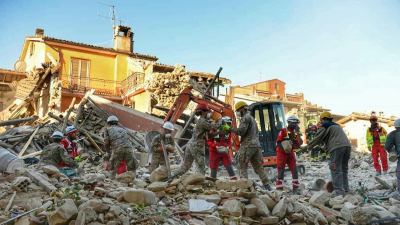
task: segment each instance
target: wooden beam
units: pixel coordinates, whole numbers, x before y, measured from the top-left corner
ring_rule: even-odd
[[[30,117],[18,119],[3,121],[0,122],[0,127],[3,126],[17,125],[21,123],[30,122],[34,121],[38,119],[38,116],[33,116],[31,117]]]
[[[61,130],[63,133],[66,127],[67,127],[68,119],[71,113],[74,108],[75,103],[76,99],[75,96],[72,100],[70,105],[67,111],[62,124]]]
[[[37,127],[34,132],[33,132],[28,140],[25,144],[22,149],[19,153],[18,156],[21,157],[25,152],[27,148],[28,148],[32,141],[34,137],[38,131],[40,127]]]

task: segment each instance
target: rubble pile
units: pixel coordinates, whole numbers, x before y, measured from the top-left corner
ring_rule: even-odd
[[[183,66],[179,65],[175,67],[174,71],[166,73],[153,73],[151,80],[146,80],[145,84],[145,88],[151,92],[152,92],[152,99],[158,103],[155,105],[170,108],[171,108],[179,94],[180,94],[182,90],[190,86],[190,73],[186,71]]]
[[[108,172],[103,170],[101,163],[94,164],[90,162],[81,163],[84,173],[80,178],[69,178],[59,172],[56,168],[48,167],[37,169],[33,166],[28,166],[25,173],[0,177],[0,195],[1,221],[33,209],[37,209],[34,213],[19,218],[16,224],[44,223],[46,220],[50,225],[61,224],[205,224],[322,224],[368,224],[372,221],[386,220],[400,216],[400,201],[383,194],[394,191],[385,189],[379,182],[372,182],[374,186],[370,189],[353,189],[353,193],[342,196],[335,197],[324,190],[311,190],[312,183],[307,183],[307,180],[313,180],[320,169],[314,169],[308,164],[301,193],[295,194],[289,191],[265,191],[260,188],[255,179],[228,180],[223,177],[217,181],[198,174],[188,174],[168,182],[163,181],[167,176],[164,167],[160,167],[151,174],[143,167],[138,170],[135,180],[110,179]],[[391,181],[392,177],[388,176],[380,178],[385,182]],[[52,206],[46,210],[40,207],[46,204]],[[363,173],[363,169],[354,168],[357,173]],[[383,224],[397,224],[393,221]]]

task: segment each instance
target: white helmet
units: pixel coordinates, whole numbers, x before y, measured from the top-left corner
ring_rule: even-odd
[[[118,122],[119,121],[117,117],[113,115],[111,117],[110,115],[107,119],[107,122]]]
[[[169,130],[174,131],[174,127],[173,123],[169,122],[171,121],[166,121],[163,125],[162,127],[165,129]]]
[[[231,123],[232,121],[232,119],[228,116],[224,116],[223,118],[222,116],[222,121],[226,123]]]
[[[69,133],[77,131],[77,130],[72,124],[71,126],[67,126],[66,129],[66,134],[70,134]]]
[[[398,119],[394,121],[394,127],[399,128],[400,128],[400,119]]]
[[[299,118],[293,115],[291,117],[290,115],[287,119],[287,122],[294,123],[300,123],[300,120],[298,119]]]
[[[64,136],[62,132],[58,131],[54,131],[52,135],[50,136],[53,138],[62,138]]]

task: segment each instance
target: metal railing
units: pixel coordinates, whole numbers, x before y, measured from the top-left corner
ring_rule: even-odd
[[[141,72],[134,72],[124,80],[122,81],[121,82],[121,89],[123,93],[128,93],[128,92],[137,90],[142,87],[143,87],[145,79],[145,74]]]
[[[63,74],[61,77],[62,84],[62,88],[69,91],[74,92],[79,92],[86,93],[84,92],[91,90],[89,89],[94,89],[96,90],[96,94],[108,96],[118,96],[122,93],[120,93],[121,86],[121,82],[111,80],[92,78],[82,78],[75,76],[71,76],[67,74]]]

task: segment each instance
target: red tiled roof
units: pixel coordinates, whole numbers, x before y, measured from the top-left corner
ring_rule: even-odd
[[[113,52],[125,54],[129,54],[131,56],[139,58],[147,59],[155,61],[156,61],[159,59],[155,56],[145,54],[135,53],[128,53],[119,51],[112,48],[102,47],[84,43],[77,42],[61,39],[56,38],[52,37],[45,36],[41,38],[44,40],[51,41],[62,43],[79,46],[96,49]]]

